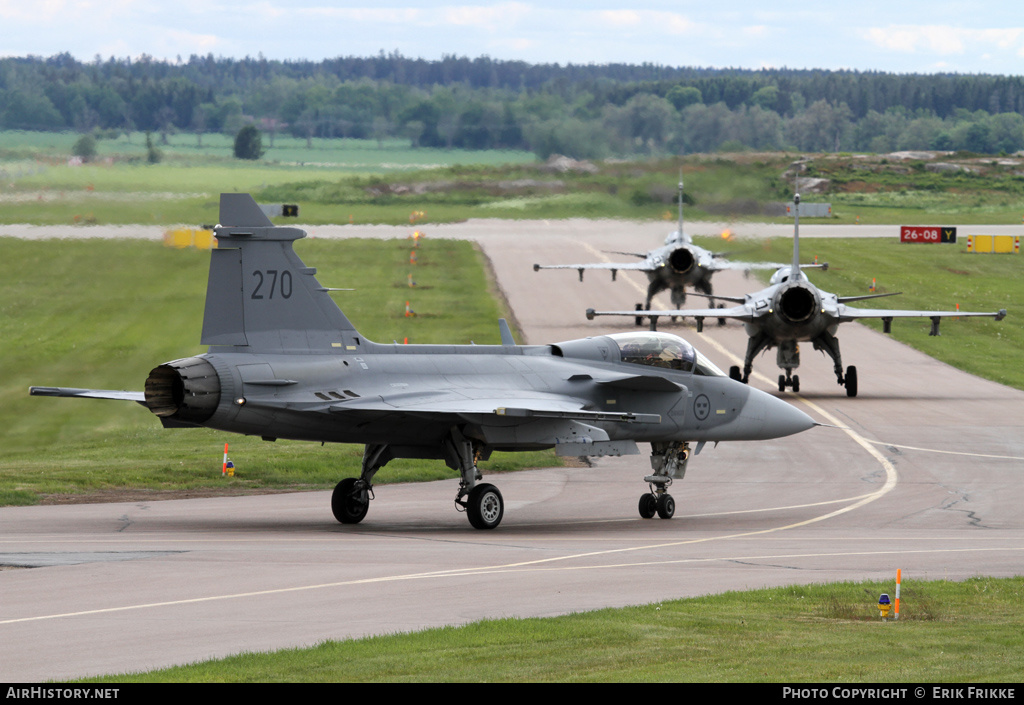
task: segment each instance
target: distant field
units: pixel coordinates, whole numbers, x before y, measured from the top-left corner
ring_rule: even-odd
[[[84,240],[25,241],[0,237],[0,465],[0,504],[34,503],[41,495],[131,489],[234,488],[238,490],[330,488],[343,477],[357,475],[363,446],[340,446],[280,441],[275,443],[204,429],[164,430],[154,416],[138,405],[126,402],[28,397],[29,385],[140,390],[150,370],[160,363],[206,351],[199,342],[210,253],[191,249],[174,250],[153,242]],[[409,241],[303,240],[295,248],[308,264],[319,269],[318,279],[326,286],[356,288],[333,295],[356,326],[371,340],[419,343],[500,343],[497,319],[503,315],[487,281],[482,259],[469,242],[431,239],[420,244],[414,271],[409,264]],[[455,477],[441,462],[397,460],[377,476],[382,482]],[[495,454],[484,471],[559,464],[553,453]],[[223,443],[228,441],[239,472],[231,481],[219,478]],[[405,301],[410,300],[417,317],[405,317]],[[408,287],[408,274],[413,274],[418,287]]]
[[[412,148],[407,140],[387,139],[378,144],[376,140],[312,138],[307,145],[306,139],[279,134],[274,137],[272,146],[270,134],[262,134],[263,157],[257,162],[262,165],[338,170],[350,173],[377,173],[382,171],[423,169],[464,164],[484,164],[490,166],[536,162],[536,157],[530,152],[493,150],[475,151],[456,149]],[[65,159],[71,156],[72,146],[81,135],[69,132],[0,131],[0,161],[47,159]],[[233,155],[234,138],[218,133],[206,133],[199,137],[193,133],[168,134],[168,143],[163,145],[159,134],[152,135],[154,145],[161,151],[167,162],[235,161]],[[98,161],[109,159],[146,161],[146,136],[140,132],[97,141]]]
[[[196,224],[215,222],[219,192],[255,192],[292,183],[320,180],[334,181],[355,175],[396,174],[470,164],[494,167],[534,163],[536,157],[526,152],[412,149],[406,141],[388,140],[379,145],[374,140],[312,139],[310,149],[304,140],[278,135],[270,148],[268,136],[264,136],[265,157],[257,161],[238,160],[232,157],[233,139],[219,134],[203,135],[201,148],[194,134],[171,134],[168,145],[159,145],[159,135],[152,136],[165,158],[158,164],[147,164],[144,134],[99,140],[97,160],[89,164],[69,165],[68,161],[77,133],[0,132],[0,223],[64,224],[79,223],[120,224]],[[315,203],[306,222],[348,222],[351,209],[335,208],[319,216]],[[368,220],[369,213],[360,212],[358,222],[404,222],[410,213],[391,208],[384,220]]]
[[[249,191],[264,203],[299,203],[303,223],[403,223],[412,212],[426,212],[426,222],[455,222],[471,218],[544,219],[576,217],[642,219],[674,218],[676,187],[682,169],[689,219],[784,222],[768,205],[792,199],[795,172],[803,178],[828,179],[824,194],[804,193],[805,200],[832,203],[831,223],[898,224],[1018,224],[1024,215],[1024,160],[980,158],[975,155],[936,155],[931,161],[892,160],[880,155],[721,154],[561,165],[562,169],[542,165],[528,152],[413,149],[404,141],[316,139],[308,149],[305,140],[279,135],[258,162],[233,159],[231,138],[218,134],[203,135],[201,147],[195,134],[170,134],[168,145],[158,145],[165,158],[158,164],[147,164],[142,134],[99,140],[97,162],[73,167],[67,163],[76,134],[0,132],[0,223],[200,224],[216,219],[216,196],[223,191]],[[960,171],[932,172],[941,160],[953,160]]]

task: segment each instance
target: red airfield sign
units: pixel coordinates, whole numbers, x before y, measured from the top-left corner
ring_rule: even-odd
[[[924,226],[901,226],[900,241],[906,243],[956,243],[956,227]]]

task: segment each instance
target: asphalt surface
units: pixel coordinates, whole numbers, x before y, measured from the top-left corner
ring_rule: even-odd
[[[671,490],[678,504],[674,520],[640,520],[636,509],[650,465],[646,456],[594,460],[594,467],[546,469],[485,478],[499,486],[506,500],[506,518],[493,532],[474,531],[452,505],[458,481],[379,487],[365,522],[355,527],[335,523],[326,492],[157,502],[0,508],[0,564],[34,567],[0,570],[0,681],[17,682],[144,670],[225,655],[503,617],[546,616],[609,606],[656,604],[662,600],[721,591],[839,580],[891,580],[902,570],[904,595],[915,580],[1020,575],[1024,570],[1024,393],[965,374],[859,325],[845,324],[838,330],[845,363],[859,367],[860,395],[851,400],[836,383],[829,358],[806,349],[799,372],[802,392],[783,395],[822,423],[831,424],[782,440],[707,446]],[[423,228],[429,237],[470,237],[481,243],[528,343],[546,343],[634,328],[632,319],[585,321],[585,308],[627,309],[642,298],[645,278],[620,272],[614,284],[607,272],[589,272],[581,284],[574,270],[532,272],[532,264],[600,261],[608,250],[644,252],[661,244],[670,224],[472,221],[458,226]],[[684,336],[723,369],[739,361],[747,339],[739,325],[718,327],[707,322],[703,335],[688,327],[660,326]],[[310,228],[312,236],[408,236],[411,228]],[[757,359],[752,384],[776,394],[777,369],[772,352]],[[759,285],[739,274],[721,273],[714,281],[717,292],[739,294]],[[956,321],[945,321],[942,335],[958,336]]]

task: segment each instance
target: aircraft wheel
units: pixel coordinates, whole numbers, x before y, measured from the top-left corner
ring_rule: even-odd
[[[786,380],[784,375],[779,375],[778,380],[778,388],[780,392],[785,392],[786,386]]]
[[[645,519],[653,518],[657,510],[657,500],[653,494],[645,493],[640,497],[638,508],[640,516]]]
[[[667,494],[662,494],[657,501],[657,512],[660,518],[665,519],[670,519],[673,517],[675,509],[675,502],[671,495]]]
[[[849,366],[846,371],[844,382],[846,387],[847,397],[857,397],[858,387],[857,371],[855,366]]]
[[[718,325],[721,327],[726,325],[726,319],[724,318],[718,318]],[[724,304],[719,304],[715,307],[718,308],[723,309],[725,308]]]
[[[336,519],[343,524],[357,524],[367,515],[369,502],[361,501],[355,490],[357,480],[353,478],[347,478],[338,483],[333,492],[331,503],[332,511]]]
[[[466,507],[469,520],[472,526],[477,529],[493,529],[499,525],[503,517],[504,503],[500,491],[493,485],[484,483],[476,486],[471,490],[467,499]]]
[[[742,381],[742,378],[739,366],[734,366],[729,367],[729,377],[734,380],[738,381]]]
[[[792,378],[792,382],[791,384],[793,392],[799,392],[800,387],[799,376],[795,375]]]
[[[639,327],[643,325],[643,316],[637,315],[635,318],[635,325]],[[634,310],[639,311],[644,310],[642,303],[637,303]]]

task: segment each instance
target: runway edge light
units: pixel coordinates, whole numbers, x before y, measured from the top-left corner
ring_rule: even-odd
[[[878,602],[878,607],[880,616],[884,622],[887,619],[891,608],[891,603],[889,595],[886,592],[880,595]]]

